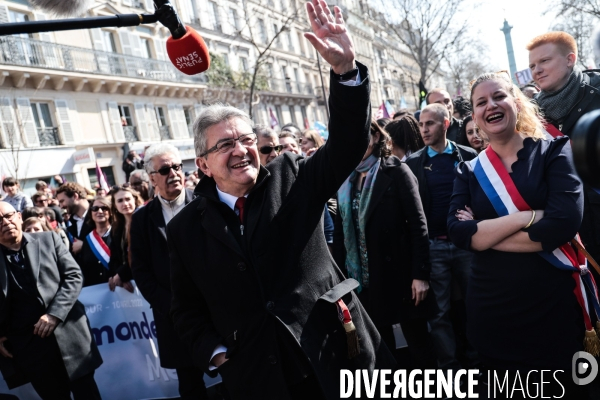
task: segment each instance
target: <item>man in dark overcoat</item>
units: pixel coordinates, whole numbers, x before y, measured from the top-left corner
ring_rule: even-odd
[[[305,35],[332,67],[331,80],[329,138],[326,144],[308,159],[288,152],[276,158],[265,167],[260,166],[253,125],[247,114],[233,107],[215,105],[207,108],[194,123],[196,162],[205,175],[194,192],[199,196],[176,216],[167,227],[171,264],[173,299],[171,311],[176,330],[188,345],[196,364],[208,371],[217,368],[232,399],[284,400],[289,399],[340,399],[340,369],[372,371],[376,368],[393,368],[396,364],[353,291],[358,285],[357,281],[345,278],[331,257],[323,233],[323,206],[358,164],[367,149],[370,117],[370,87],[367,67],[355,62],[353,46],[338,7],[334,17],[324,2],[315,1],[307,5],[313,33]],[[346,306],[356,330],[347,332],[337,315]],[[355,333],[358,337],[358,355],[353,340]]]
[[[33,234],[23,233],[21,229],[22,222],[21,215],[8,203],[0,202],[0,336],[0,370],[10,389],[29,382],[42,399],[61,400],[71,399],[71,392],[76,400],[87,400],[100,399],[100,394],[94,379],[94,372],[103,362],[93,338],[84,307],[77,299],[83,284],[82,272],[59,236],[53,232],[44,232]]]
[[[179,382],[179,392],[182,399],[194,399],[205,398],[206,394],[203,378],[203,371],[193,365],[192,358],[175,332],[169,315],[171,304],[170,268],[166,232],[166,227],[170,220],[192,200],[192,192],[184,189],[184,179],[181,159],[177,148],[170,144],[160,143],[148,148],[145,153],[144,165],[154,187],[158,188],[159,194],[145,206],[134,213],[130,229],[130,252],[132,273],[139,290],[152,307],[157,336],[160,365],[164,368],[176,369]]]

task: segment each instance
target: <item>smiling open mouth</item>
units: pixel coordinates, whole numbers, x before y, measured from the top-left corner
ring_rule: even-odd
[[[245,160],[241,162],[233,165],[233,166],[230,167],[234,169],[241,168],[251,165],[250,164],[248,160]]]
[[[495,123],[500,121],[503,119],[504,115],[503,113],[494,113],[486,118],[486,121],[489,123]]]

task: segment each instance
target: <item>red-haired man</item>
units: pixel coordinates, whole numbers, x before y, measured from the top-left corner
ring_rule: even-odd
[[[534,80],[541,90],[535,98],[543,112],[547,122],[553,125],[565,135],[570,136],[576,123],[581,116],[593,110],[600,109],[600,74],[592,71],[580,71],[575,67],[577,60],[577,44],[573,37],[567,33],[558,31],[543,34],[534,38],[526,47],[529,52],[530,69]],[[600,194],[584,186],[584,217],[580,231],[581,237],[587,249],[595,259],[600,258]]]

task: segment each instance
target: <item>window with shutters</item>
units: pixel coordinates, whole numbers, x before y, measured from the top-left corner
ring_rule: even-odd
[[[115,53],[118,53],[116,43],[113,32],[105,30],[101,30],[101,35],[104,46],[105,51]]]
[[[146,38],[140,38],[141,50],[141,55],[143,58],[152,59],[152,53],[150,40]]]
[[[123,105],[119,104],[118,107],[119,114],[121,121],[121,123],[125,137],[125,141],[132,142],[138,141],[137,130],[133,123],[133,120],[131,111],[131,107],[128,105]]]
[[[184,110],[185,122],[188,129],[189,137],[193,137],[193,124],[194,122],[193,111],[191,107],[185,107]]]
[[[291,105],[290,104],[289,108],[291,119],[291,123],[297,125],[297,122],[295,112],[295,107]]]
[[[233,8],[229,8],[228,13],[228,17],[230,28],[233,32],[234,33],[240,30],[238,17],[237,12],[237,10]]]
[[[29,15],[24,13],[12,10],[9,10],[8,15],[9,18],[9,22],[14,23],[28,22],[31,19]],[[33,36],[30,32],[30,34],[19,34],[18,36],[26,38],[33,38]]]
[[[16,41],[10,45],[10,54],[6,57],[10,59],[14,58],[20,61],[24,60],[28,64],[39,64],[36,55],[39,52],[35,52],[35,48],[29,39],[33,38],[33,34],[29,33],[30,34],[23,34],[13,35],[21,39],[14,40]],[[32,19],[25,13],[9,10],[8,15],[9,22],[14,23],[28,22]]]
[[[268,40],[265,22],[264,21],[263,19],[257,19],[257,22],[259,34],[259,41],[262,43],[266,44]]]
[[[287,30],[286,33],[288,49],[291,52],[295,52],[295,48],[290,30]]]
[[[241,72],[247,72],[248,70],[248,59],[245,57],[240,56],[239,59],[239,67]]]
[[[49,103],[37,102],[31,102],[30,105],[33,119],[37,132],[39,138],[40,146],[53,146],[60,145],[58,137],[58,129],[53,122]]]
[[[306,56],[305,49],[305,40],[306,40],[303,36],[301,32],[297,32],[297,36],[299,45],[299,48],[301,55]]]
[[[215,2],[209,1],[209,18],[212,25],[212,29],[218,31],[222,31],[222,29],[219,16],[218,6]]]
[[[275,41],[275,44],[278,48],[282,48],[282,44],[281,35],[279,35]],[[279,28],[277,24],[275,22],[273,25],[273,36],[275,37],[278,33],[279,32]]]
[[[165,112],[164,107],[158,105],[155,109],[156,116],[158,123],[160,136],[161,140],[170,140],[171,136],[169,127],[167,124],[166,116]]]

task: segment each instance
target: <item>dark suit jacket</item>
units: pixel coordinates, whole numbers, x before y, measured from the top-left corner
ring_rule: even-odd
[[[427,225],[418,190],[418,182],[409,168],[396,157],[390,157],[382,160],[374,185],[371,199],[366,216],[366,234],[369,268],[369,294],[370,304],[367,311],[375,323],[379,326],[391,325],[402,321],[410,316],[426,316],[431,309],[428,303],[414,307],[411,288],[413,279],[429,281],[430,270]],[[335,222],[334,241],[334,260],[345,271],[346,250],[344,244],[344,235],[341,216],[338,211]]]
[[[53,232],[42,232],[33,234],[23,233],[27,243],[25,248],[27,265],[31,268],[37,284],[37,288],[46,308],[46,313],[55,316],[61,320],[54,332],[59,347],[68,373],[71,380],[76,379],[95,370],[102,364],[102,359],[94,341],[84,307],[77,299],[82,287],[82,275],[81,270],[68,251],[59,235]],[[11,296],[7,297],[8,280],[6,263],[6,258],[0,248],[0,283],[2,290],[0,297],[0,326],[4,325],[8,312],[8,302]],[[27,382],[22,381],[11,384],[10,376],[18,373],[12,360],[0,357],[0,369],[4,377],[11,388]],[[4,332],[0,332],[0,336],[4,336]]]
[[[423,207],[426,217],[429,217],[431,202],[431,198],[428,187],[424,168],[427,157],[427,145],[407,158],[406,164],[411,170],[417,179],[419,186],[419,193],[422,201]],[[452,155],[453,159],[458,162],[471,160],[478,156],[476,151],[469,147],[458,144],[450,140],[454,148]]]
[[[281,356],[278,341],[290,342],[300,358],[305,354],[327,398],[339,399],[339,372],[341,368],[357,369],[392,368],[395,362],[352,290],[359,284],[354,280],[346,280],[330,255],[323,234],[323,206],[360,161],[368,145],[370,114],[368,70],[361,65],[359,70],[364,83],[356,87],[346,87],[331,79],[329,141],[308,159],[288,153],[276,158],[260,171],[257,182],[248,195],[244,211],[246,229],[238,242],[239,224],[233,211],[219,200],[214,179],[204,176],[194,192],[199,196],[174,218],[168,228],[173,293],[172,314],[177,332],[190,347],[195,363],[206,370],[216,345],[223,344],[229,348],[230,359],[218,369],[232,398],[285,400],[289,398],[282,363],[295,361]],[[338,318],[335,302],[341,298],[348,304],[360,338],[361,355],[349,360],[345,332]]]
[[[169,315],[171,304],[170,263],[167,243],[166,226],[159,197],[155,197],[152,201],[134,213],[130,229],[130,238],[131,266],[134,280],[145,299],[149,302],[152,308],[156,326],[161,366],[165,368],[178,368],[192,365],[191,357],[188,350],[184,347],[175,332]],[[186,189],[186,204],[192,200],[193,192]]]
[[[83,224],[81,230],[79,234],[77,232],[77,226],[75,220],[71,220],[71,225],[67,226],[67,230],[73,238],[80,240],[84,240],[85,238],[93,229],[87,222],[91,217],[91,212],[88,208],[88,211],[85,216]]]

